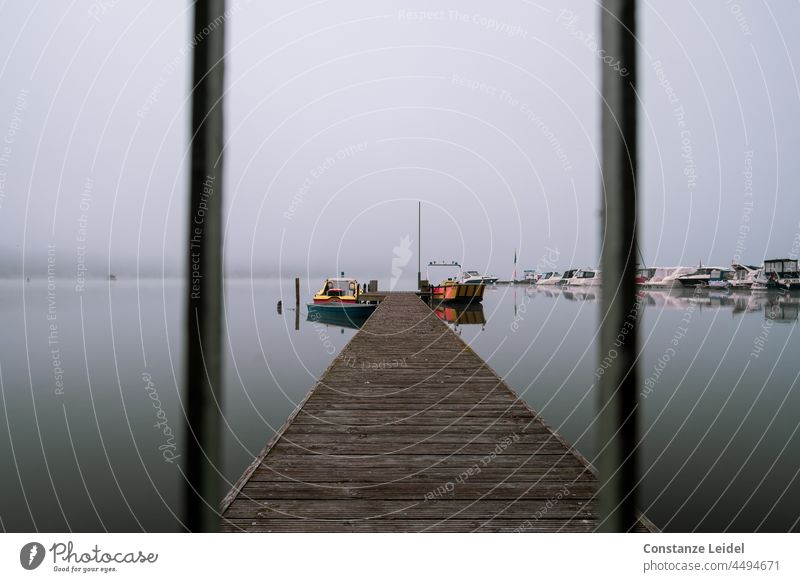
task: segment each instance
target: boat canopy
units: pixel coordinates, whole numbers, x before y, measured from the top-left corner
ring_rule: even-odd
[[[764,269],[766,273],[794,273],[798,272],[798,260],[786,258],[784,259],[780,259],[764,260]]]
[[[358,289],[358,283],[356,279],[348,278],[327,278],[319,294],[321,295],[334,296],[351,296],[355,295]]]

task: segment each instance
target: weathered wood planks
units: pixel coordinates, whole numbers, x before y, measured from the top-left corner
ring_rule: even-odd
[[[596,480],[586,461],[559,437],[498,378],[491,369],[413,293],[389,293],[370,319],[343,350],[282,429],[249,468],[223,502],[223,531],[298,532],[451,531],[591,531],[596,527],[594,497]]]

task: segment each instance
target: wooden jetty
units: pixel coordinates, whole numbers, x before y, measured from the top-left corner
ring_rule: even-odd
[[[544,423],[496,374],[413,293],[388,293],[372,316],[341,352],[285,424],[245,472],[222,502],[222,531],[293,532],[419,532],[427,531],[584,532],[596,529],[594,506],[596,479],[586,460]],[[643,518],[638,531],[655,529]]]

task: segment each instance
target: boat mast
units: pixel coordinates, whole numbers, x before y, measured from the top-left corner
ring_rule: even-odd
[[[512,282],[515,282],[516,280],[517,268],[516,270],[517,260],[517,256],[516,247],[514,250],[514,258],[513,267],[512,278]]]
[[[421,280],[421,201],[418,201],[418,256],[417,289],[420,290]]]
[[[645,261],[637,240],[636,243],[636,247],[641,261],[642,267],[642,268],[646,269],[646,263]]]

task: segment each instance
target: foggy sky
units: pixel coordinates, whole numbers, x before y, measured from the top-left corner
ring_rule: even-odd
[[[228,273],[316,277],[340,271],[389,281],[394,266],[405,287],[414,282],[417,266],[417,200],[423,201],[421,263],[448,259],[502,277],[510,277],[515,248],[519,269],[543,267],[542,257],[558,257],[556,268],[598,264],[600,255],[599,78],[604,63],[598,55],[599,11],[594,2],[324,2],[256,2],[229,0],[226,113],[226,256]],[[46,272],[48,245],[54,245],[59,275],[72,278],[81,260],[91,275],[185,273],[187,189],[192,11],[188,2],[77,1],[4,3],[0,9],[0,149],[0,273],[41,276]],[[640,2],[641,184],[640,244],[648,265],[749,262],[799,253],[800,91],[795,64],[800,48],[794,28],[800,20],[799,4],[720,0],[716,2]]]

